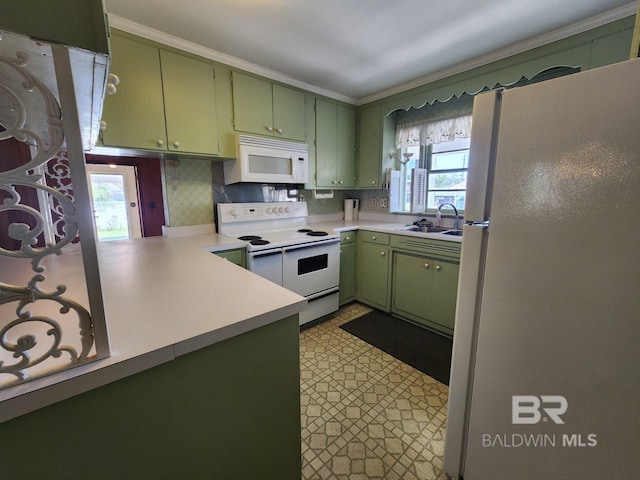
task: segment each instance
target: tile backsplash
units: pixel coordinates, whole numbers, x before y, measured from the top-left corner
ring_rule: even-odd
[[[164,160],[164,176],[167,201],[167,226],[175,227],[210,224],[214,223],[214,211],[216,203],[235,202],[288,201],[303,198],[307,203],[310,216],[342,212],[345,198],[360,198],[360,210],[378,213],[388,213],[388,190],[333,190],[333,198],[321,199],[314,199],[312,190],[303,189],[297,190],[288,185],[269,185],[245,183],[224,185],[223,162],[184,157],[186,158]]]
[[[209,224],[213,224],[213,206],[211,161],[192,158],[182,158],[178,159],[164,159],[164,172],[167,203],[167,225],[171,227]]]

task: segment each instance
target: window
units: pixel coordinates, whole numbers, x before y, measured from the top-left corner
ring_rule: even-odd
[[[466,194],[467,173],[469,164],[469,138],[461,138],[453,141],[436,144],[431,146],[431,152],[427,156],[427,194],[426,209],[436,209],[443,203],[452,203],[459,210],[464,210]]]
[[[398,211],[411,212],[411,199],[417,186],[412,185],[412,169],[426,169],[426,185],[421,204],[425,205],[425,209],[411,213],[419,213],[436,210],[442,203],[451,203],[459,210],[464,210],[466,195],[466,187],[469,158],[471,119],[470,115],[433,122],[423,122],[397,127],[396,141],[397,145],[396,158],[396,169],[400,171],[400,200],[398,204]]]

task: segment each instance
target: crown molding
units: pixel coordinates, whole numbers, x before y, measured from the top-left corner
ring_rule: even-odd
[[[356,105],[362,105],[413,89],[471,69],[480,67],[488,64],[569,37],[636,14],[639,2],[636,1],[604,13],[550,32],[509,46],[504,48],[445,69],[427,75],[356,100]]]
[[[362,105],[413,89],[471,69],[479,67],[569,37],[636,14],[639,2],[635,1],[610,11],[533,38],[520,42],[460,64],[431,73],[413,80],[367,96],[356,99],[333,91],[326,90],[288,76],[276,71],[206,47],[114,15],[109,14],[109,24],[113,27],[141,37],[227,65],[323,96],[354,105]]]
[[[137,36],[205,58],[289,85],[320,95],[351,104],[356,104],[356,99],[342,94],[324,89],[301,81],[278,72],[241,59],[203,46],[146,26],[137,23],[109,13],[109,22],[110,26]]]

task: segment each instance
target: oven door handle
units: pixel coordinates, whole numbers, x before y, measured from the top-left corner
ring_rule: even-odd
[[[280,249],[276,249],[274,250],[262,251],[254,252],[250,252],[249,255],[253,258],[258,258],[277,255],[282,255],[284,250]]]
[[[340,243],[340,238],[331,239],[314,242],[297,245],[292,246],[288,247],[284,247],[283,250],[285,253],[293,251],[317,247]]]

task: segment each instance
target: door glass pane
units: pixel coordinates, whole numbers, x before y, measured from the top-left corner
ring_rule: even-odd
[[[127,215],[127,205],[126,201],[124,176],[119,174],[90,173],[92,194],[94,202],[94,214],[96,225],[97,236],[99,241],[126,239],[130,238]]]

